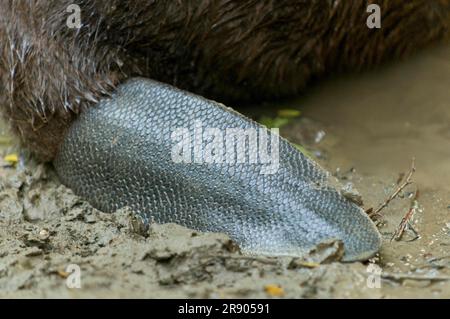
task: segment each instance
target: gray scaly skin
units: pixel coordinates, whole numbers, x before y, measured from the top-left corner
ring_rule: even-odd
[[[194,138],[194,124],[201,120],[203,128],[217,128],[224,132],[228,128],[258,129],[263,128],[259,124],[220,104],[155,81],[143,79],[132,79],[119,87],[115,94],[82,114],[72,125],[54,163],[62,182],[99,209],[110,213],[121,207],[128,206],[148,221],[153,220],[160,223],[173,222],[201,231],[224,232],[239,244],[243,251],[251,254],[298,256],[322,241],[333,239],[343,240],[345,251],[343,261],[364,260],[371,257],[379,250],[381,244],[380,233],[361,208],[344,198],[335,187],[336,183],[333,177],[283,139],[279,140],[279,168],[274,174],[262,174],[261,169],[268,164],[233,163],[181,163],[173,160],[172,151],[175,143],[172,134],[176,128],[188,128]],[[247,148],[243,150],[247,156],[256,150]]]

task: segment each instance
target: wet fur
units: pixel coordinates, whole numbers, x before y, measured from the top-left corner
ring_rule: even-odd
[[[66,129],[77,114],[114,90],[117,84],[132,76],[143,76],[173,84],[181,88],[224,102],[250,100],[272,99],[296,94],[312,79],[336,71],[358,70],[378,64],[387,59],[403,57],[428,44],[448,37],[450,25],[450,0],[381,0],[377,1],[323,0],[189,0],[172,1],[130,0],[60,0],[56,1],[20,0],[1,0],[0,8],[0,108],[13,129],[27,146],[43,160],[52,160]],[[372,2],[380,4],[382,11],[382,30],[366,28],[367,5]],[[79,30],[66,28],[67,6],[73,2],[81,6],[83,27]]]

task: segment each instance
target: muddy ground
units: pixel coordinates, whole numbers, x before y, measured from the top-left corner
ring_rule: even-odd
[[[359,298],[392,298],[403,297],[450,298],[450,47],[441,47],[421,54],[405,62],[385,66],[377,71],[331,79],[311,88],[306,95],[275,107],[301,110],[301,116],[282,128],[282,134],[294,142],[303,144],[314,157],[345,184],[352,183],[362,195],[365,208],[378,207],[398,186],[399,175],[408,171],[413,156],[417,170],[410,185],[384,210],[380,230],[384,239],[384,245],[378,256],[367,263],[342,264],[338,262],[319,264],[322,260],[333,261],[338,249],[334,246],[303,259],[242,256],[226,236],[219,234],[202,234],[174,225],[154,225],[146,231],[126,208],[114,214],[106,214],[96,210],[59,183],[51,167],[35,163],[3,134],[1,156],[19,152],[19,161],[14,167],[3,161],[0,171],[0,297],[201,297],[216,298],[220,297]],[[411,207],[412,197],[418,188],[417,209],[410,223],[418,234],[407,230],[400,241],[390,240],[403,217]],[[77,265],[81,272],[81,288],[68,288],[67,282],[75,284],[68,265]],[[377,279],[373,264],[381,267],[380,288],[376,287]],[[271,114],[275,112],[273,107],[264,107],[263,113]],[[246,109],[249,114],[258,114],[261,110]]]

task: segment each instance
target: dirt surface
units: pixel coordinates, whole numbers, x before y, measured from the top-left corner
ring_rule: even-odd
[[[407,187],[384,209],[380,230],[385,240],[380,255],[369,262],[345,264],[334,261],[341,248],[333,243],[303,259],[243,256],[225,235],[198,233],[176,225],[154,225],[147,229],[125,208],[113,214],[106,214],[96,210],[60,184],[51,167],[38,164],[23,154],[16,165],[10,165],[5,161],[0,169],[0,297],[214,297],[367,298],[419,297],[436,298],[450,297],[450,48],[446,47],[432,50],[403,63],[387,66],[375,72],[333,79],[313,88],[297,100],[277,107],[299,108],[303,115],[282,129],[282,134],[297,143],[302,143],[317,160],[345,184],[349,183],[361,193],[365,208],[378,207],[398,186],[399,173],[407,173],[412,156],[416,158],[417,171],[413,177],[414,184]],[[411,206],[413,195],[418,188],[417,206],[411,224],[418,234],[407,230],[400,242],[391,239],[400,222]],[[69,265],[77,265],[81,272],[81,288],[69,288],[73,278]],[[0,149],[3,156],[21,151],[3,136]]]

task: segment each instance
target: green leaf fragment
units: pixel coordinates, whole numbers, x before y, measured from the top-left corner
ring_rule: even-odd
[[[292,109],[281,109],[280,111],[279,109],[277,113],[279,117],[286,118],[296,118],[300,116],[301,115],[301,111],[300,110]]]

